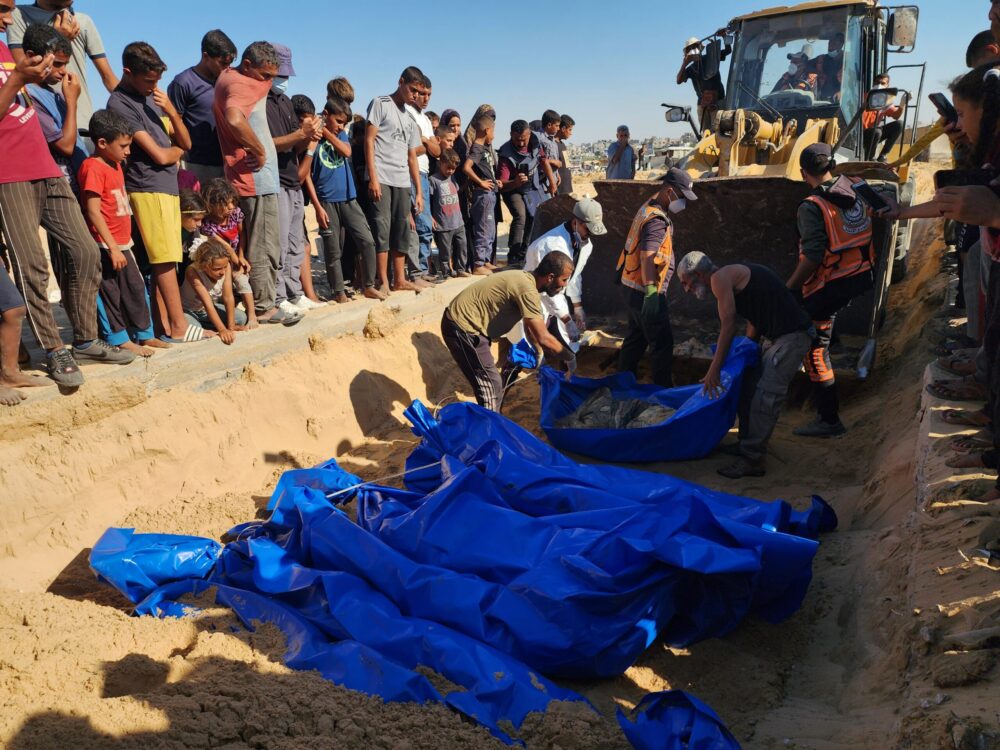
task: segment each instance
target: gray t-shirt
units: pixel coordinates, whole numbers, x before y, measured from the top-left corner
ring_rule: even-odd
[[[420,133],[416,122],[404,109],[397,106],[390,96],[380,96],[372,100],[367,109],[367,121],[378,128],[375,144],[375,160],[376,178],[381,185],[408,189],[411,185],[408,162],[408,151],[417,148],[421,145]]]
[[[173,144],[167,129],[167,122],[162,110],[155,102],[152,96],[145,97],[126,91],[121,85],[109,96],[108,109],[121,115],[136,132],[145,131],[160,148],[170,148]],[[125,180],[128,193],[160,193],[175,196],[179,194],[177,173],[178,165],[161,166],[137,143],[133,142],[130,155],[125,166]]]
[[[89,127],[89,122],[95,108],[89,91],[86,74],[86,59],[96,60],[107,57],[103,42],[93,20],[86,13],[71,11],[80,28],[78,36],[71,42],[72,55],[66,69],[78,74],[81,84],[81,92],[77,106],[77,118],[78,128],[85,129]],[[20,49],[25,31],[29,24],[43,24],[54,25],[54,20],[57,13],[45,10],[33,4],[17,5],[13,13],[13,21],[6,31],[8,46],[12,49]],[[54,88],[61,92],[61,85]]]
[[[429,176],[430,201],[432,218],[437,225],[437,231],[449,231],[462,227],[464,222],[461,211],[458,186],[453,177],[444,178],[437,174]]]

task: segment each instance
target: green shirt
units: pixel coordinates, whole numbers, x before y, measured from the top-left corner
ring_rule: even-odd
[[[542,319],[541,301],[534,275],[524,271],[504,271],[487,277],[463,290],[448,306],[448,311],[453,321],[464,331],[496,340],[508,333],[522,319]]]

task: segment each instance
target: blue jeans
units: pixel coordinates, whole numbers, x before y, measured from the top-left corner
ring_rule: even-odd
[[[421,186],[424,204],[422,213],[415,215],[415,223],[419,246],[419,267],[421,272],[425,273],[429,272],[429,261],[431,254],[431,245],[433,238],[433,224],[430,209],[430,192],[428,175],[420,172]],[[415,200],[415,190],[411,189],[411,197]]]
[[[131,340],[137,342],[147,341],[154,338],[152,315],[150,313],[150,324],[145,330],[131,329],[124,330],[117,332],[112,332],[110,323],[102,300],[98,294],[96,303],[98,320],[98,336],[112,346],[119,346]],[[147,290],[146,297],[146,302],[148,309],[150,305],[150,298]]]
[[[198,325],[207,330],[215,330],[215,326],[212,323],[207,312],[203,310],[198,312],[189,311],[185,311],[185,316],[190,324]],[[234,317],[234,325],[240,326],[246,324],[247,320],[247,314],[240,308],[236,306]],[[221,304],[216,304],[215,308],[224,325],[227,319],[227,315],[225,306]]]

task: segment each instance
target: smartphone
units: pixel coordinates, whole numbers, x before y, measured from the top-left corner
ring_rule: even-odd
[[[931,93],[928,97],[940,115],[945,118],[948,123],[956,123],[958,114],[951,102],[943,93]]]
[[[869,185],[863,181],[851,185],[854,191],[873,211],[877,213],[885,209],[889,208],[889,204]]]
[[[529,166],[526,164],[518,164],[517,169],[518,173],[528,176],[530,172],[529,171]]]
[[[941,170],[935,173],[934,180],[936,189],[950,187],[989,186],[997,176],[994,171],[982,169],[955,169],[951,170]]]

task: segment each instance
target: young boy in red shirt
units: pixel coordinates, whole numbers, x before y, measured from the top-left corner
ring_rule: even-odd
[[[95,155],[85,160],[79,170],[77,177],[80,189],[80,198],[91,233],[101,249],[102,278],[99,292],[111,330],[107,342],[140,356],[149,357],[155,352],[148,345],[152,340],[134,342],[129,339],[129,331],[150,331],[150,314],[146,299],[145,284],[132,252],[132,212],[126,190],[122,163],[129,156],[132,139],[132,128],[121,115],[110,110],[98,110],[91,119],[89,129],[95,148]]]

